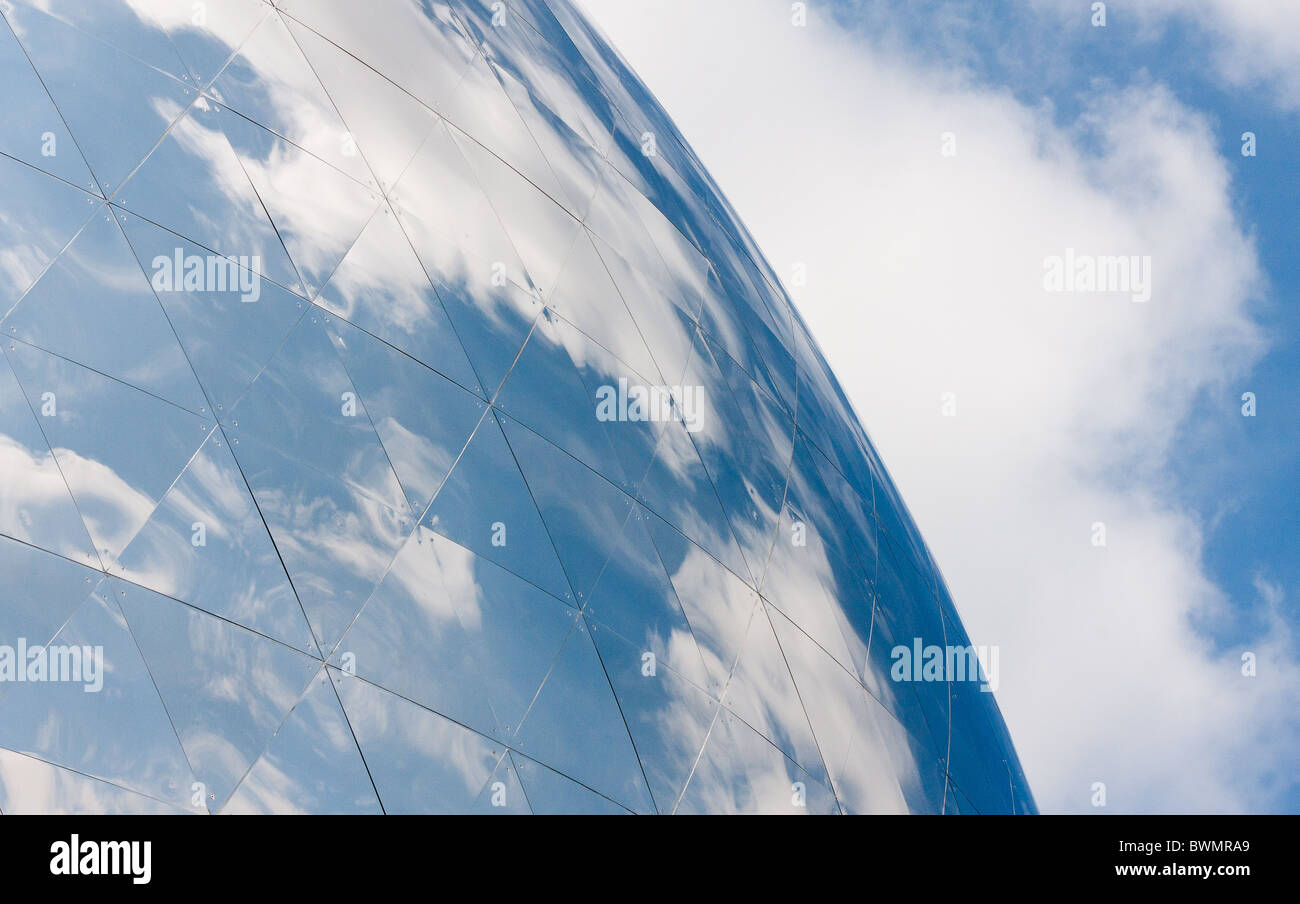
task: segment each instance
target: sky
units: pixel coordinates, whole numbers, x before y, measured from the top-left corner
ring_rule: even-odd
[[[579,0],[668,112],[750,229],[822,346],[939,563],[973,642],[1001,648],[999,703],[1043,812],[1300,812],[1300,297],[1300,11],[1293,0],[1108,2],[1084,0],[872,0],[707,0]],[[1149,278],[1148,293],[1055,286],[1046,278],[1054,260],[1119,257],[1133,263],[1126,276]]]

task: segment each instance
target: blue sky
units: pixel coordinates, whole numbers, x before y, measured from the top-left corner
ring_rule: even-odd
[[[1105,27],[1093,25],[1090,4],[1078,3],[1074,16],[1056,9],[957,0],[901,5],[873,4],[869,15],[861,3],[845,2],[835,11],[849,31],[866,35],[891,26],[907,51],[939,68],[958,58],[973,80],[1010,93],[1029,106],[1050,102],[1056,122],[1068,126],[1082,113],[1081,96],[1101,85],[1106,90],[1155,83],[1168,87],[1183,104],[1205,115],[1214,128],[1220,154],[1231,165],[1231,200],[1254,243],[1267,281],[1265,291],[1253,300],[1252,313],[1268,343],[1266,354],[1245,377],[1221,389],[1200,394],[1182,424],[1167,466],[1177,495],[1206,525],[1203,554],[1208,574],[1231,600],[1230,617],[1206,619],[1198,627],[1223,650],[1239,650],[1266,626],[1258,585],[1261,580],[1282,591],[1282,611],[1292,624],[1300,623],[1300,372],[1300,117],[1280,81],[1263,78],[1233,85],[1209,61],[1221,36],[1183,17],[1154,22],[1134,17],[1131,4],[1108,3]],[[1300,813],[1300,768],[1277,796],[1278,808]],[[1254,419],[1241,416],[1241,393],[1255,392],[1258,408]],[[1256,134],[1256,156],[1242,155],[1244,132]]]
[[[1209,61],[1221,36],[1181,16],[1156,22],[1134,17],[1135,4],[1109,3],[1105,27],[1093,26],[1090,3],[1071,4],[1073,11],[973,0],[928,0],[904,4],[841,2],[834,9],[848,30],[864,35],[886,31],[910,53],[936,67],[950,66],[957,59],[972,78],[996,90],[1008,90],[1028,106],[1050,102],[1057,122],[1067,126],[1081,114],[1081,96],[1098,85],[1116,88],[1155,82],[1167,86],[1183,104],[1205,114],[1213,124],[1220,154],[1231,164],[1232,201],[1254,240],[1269,284],[1252,310],[1268,341],[1267,353],[1244,379],[1222,391],[1203,395],[1181,427],[1177,451],[1167,463],[1183,499],[1213,526],[1206,534],[1205,559],[1216,582],[1230,593],[1247,631],[1231,620],[1206,627],[1224,645],[1240,644],[1259,623],[1251,601],[1258,576],[1289,590],[1300,587],[1300,116],[1286,105],[1283,82],[1264,78],[1233,85]],[[1254,391],[1258,407],[1254,420],[1242,418],[1240,394]],[[1242,156],[1242,133],[1256,134],[1256,157]],[[1300,599],[1288,592],[1287,611],[1293,621],[1300,619]],[[1299,784],[1289,795],[1291,809],[1300,809]]]
[[[1082,0],[810,2],[808,27],[793,30],[785,1],[584,0],[584,5],[667,109],[784,278],[796,261],[807,265],[807,286],[787,286],[853,401],[945,574],[974,642],[1001,645],[1004,678],[998,697],[1040,804],[1047,812],[1093,812],[1087,789],[1105,780],[1112,811],[1300,811],[1300,536],[1296,500],[1300,498],[1300,259],[1300,17],[1264,0],[1109,3],[1103,29]],[[1149,305],[1044,296],[1038,263],[1064,246],[1153,256],[1157,289]],[[1088,548],[1086,530],[1096,520],[1108,524],[1108,547]],[[938,395],[949,390],[959,397],[957,418],[937,416]],[[1243,650],[1260,657],[1256,679],[1238,674]],[[939,157],[940,133],[957,135],[957,158]],[[1241,417],[1241,394],[1256,393],[1257,417]],[[1244,131],[1256,133],[1257,156],[1240,154]]]

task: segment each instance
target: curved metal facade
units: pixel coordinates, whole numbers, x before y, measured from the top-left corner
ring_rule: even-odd
[[[856,416],[752,239],[656,101],[567,0],[485,3],[474,0],[224,0],[0,1],[0,679],[0,810],[7,812],[1027,812],[1034,806],[997,707],[976,681],[897,669],[899,651],[969,645],[941,578]]]

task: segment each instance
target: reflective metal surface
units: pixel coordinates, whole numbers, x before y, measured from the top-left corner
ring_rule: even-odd
[[[220,0],[0,0],[0,812],[701,813],[1033,812],[1034,804],[992,694],[973,678],[896,669],[899,651],[969,644],[941,578],[865,432],[770,267],[665,112],[568,0]]]

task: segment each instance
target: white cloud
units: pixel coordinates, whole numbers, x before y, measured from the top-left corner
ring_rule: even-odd
[[[974,642],[1002,646],[1002,685],[998,696],[1040,805],[1046,811],[1088,810],[1091,782],[1107,782],[1109,810],[1244,811],[1270,806],[1270,773],[1283,772],[1297,745],[1293,721],[1299,677],[1279,621],[1268,644],[1257,644],[1259,676],[1239,676],[1239,650],[1216,651],[1188,622],[1222,613],[1228,603],[1202,567],[1199,518],[1177,506],[1163,472],[1178,427],[1202,389],[1233,384],[1263,350],[1248,304],[1264,289],[1254,249],[1232,207],[1229,172],[1203,120],[1158,84],[1095,95],[1077,124],[1062,130],[1049,114],[850,39],[812,12],[808,29],[791,27],[788,3],[745,0],[584,0],[586,8],[665,105],[787,282],[794,261],[807,263],[808,285],[791,291],[878,446],[943,570]],[[1135,305],[1126,294],[1048,294],[1042,287],[1044,258],[1069,248],[1083,255],[1150,255],[1154,272],[1152,300]],[[940,416],[940,397],[957,394],[957,417]],[[956,134],[957,157],[940,156],[944,132]],[[1096,521],[1107,524],[1106,548],[1090,543]]]
[[[1134,7],[1146,22],[1167,18],[1181,18],[1212,34],[1217,40],[1213,60],[1218,71],[1232,83],[1238,85],[1272,85],[1276,90],[1276,100],[1290,107],[1300,106],[1300,11],[1293,2],[1274,0],[1203,0],[1195,3],[1157,0]]]
[[[1253,586],[1264,604],[1272,609],[1280,606],[1286,596],[1281,585],[1268,579],[1263,573],[1256,573],[1252,581]]]
[[[1107,27],[1117,32],[1134,31],[1140,40],[1159,40],[1170,25],[1187,27],[1207,42],[1208,57],[1202,62],[1217,78],[1235,87],[1261,87],[1270,92],[1275,103],[1291,109],[1300,108],[1300,9],[1293,0],[1143,0],[1131,3],[1108,2]],[[1091,25],[1093,14],[1089,0],[1021,0],[1033,10],[1050,15],[1058,27],[1064,30]],[[1179,40],[1189,54],[1200,52],[1200,44]]]

